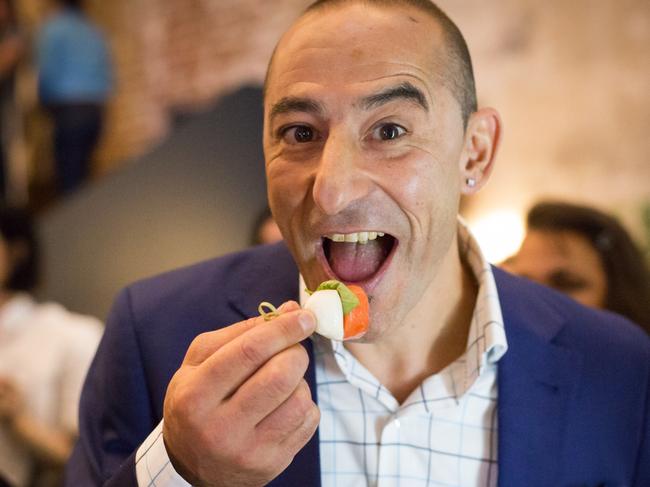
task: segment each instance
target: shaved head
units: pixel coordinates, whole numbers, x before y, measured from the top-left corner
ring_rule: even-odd
[[[332,9],[351,4],[360,4],[384,8],[400,9],[400,7],[410,7],[425,13],[437,22],[442,32],[444,49],[442,53],[438,52],[436,46],[432,46],[432,59],[442,68],[441,81],[451,93],[460,106],[464,126],[466,127],[470,115],[477,110],[477,99],[471,59],[465,39],[456,25],[442,10],[429,0],[318,0],[310,5],[305,11],[303,15]],[[274,51],[267,71],[265,87],[268,81],[275,55]]]

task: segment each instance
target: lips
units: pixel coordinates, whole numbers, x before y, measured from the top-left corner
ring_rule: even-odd
[[[355,283],[367,287],[374,281],[376,281],[387,267],[391,257],[397,245],[397,238],[383,232],[367,231],[349,233],[337,233],[329,234],[322,238],[322,247],[325,260],[333,278],[349,283]]]

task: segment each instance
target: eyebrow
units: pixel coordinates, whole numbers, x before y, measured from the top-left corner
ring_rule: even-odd
[[[296,112],[319,114],[323,114],[323,107],[318,103],[313,100],[307,98],[293,97],[285,97],[273,105],[270,111],[269,119],[272,121],[275,117],[281,114]]]
[[[398,99],[403,99],[413,101],[422,107],[425,111],[429,111],[429,105],[423,92],[418,88],[409,82],[403,82],[401,84],[391,87],[372,95],[362,98],[360,104],[363,109],[368,110],[378,107]]]
[[[359,105],[365,110],[369,110],[386,104],[395,100],[402,99],[413,101],[422,107],[426,112],[430,109],[424,93],[410,82],[403,82],[398,85],[385,89],[377,93],[361,98]],[[279,115],[290,113],[309,113],[321,115],[325,112],[322,105],[312,99],[299,97],[290,96],[283,98],[273,105],[270,110],[269,119],[271,121]]]

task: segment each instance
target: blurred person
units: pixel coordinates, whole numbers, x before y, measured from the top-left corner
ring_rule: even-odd
[[[647,487],[650,480],[650,338],[624,318],[585,307],[552,290],[490,266],[458,213],[461,195],[474,195],[488,181],[500,139],[502,122],[496,109],[477,106],[470,55],[460,30],[438,7],[426,0],[318,0],[301,14],[279,41],[270,60],[265,83],[263,141],[269,205],[285,240],[281,243],[258,246],[128,285],[117,297],[83,391],[80,407],[80,436],[65,472],[68,487],[306,486],[451,485],[462,487],[528,487],[618,485]],[[342,342],[314,334],[316,316],[298,305],[307,292],[330,278],[363,287],[369,298],[370,327],[362,338]],[[283,305],[270,323],[257,313],[261,301]]]
[[[40,100],[51,116],[54,127],[54,154],[58,190],[65,194],[74,190],[89,177],[92,156],[100,137],[103,126],[105,107],[112,90],[113,76],[108,46],[104,36],[84,13],[82,0],[49,0],[49,14],[38,36],[37,47],[38,87]]]
[[[103,328],[97,319],[72,313],[55,303],[38,304],[31,295],[39,276],[39,247],[30,216],[25,210],[0,208],[0,473],[14,487],[57,485],[60,480],[61,468],[69,456],[77,431],[78,400],[83,380],[98,343]]]
[[[274,219],[269,207],[267,206],[258,216],[253,227],[251,242],[252,245],[269,244],[281,241],[283,238],[278,226]]]
[[[7,186],[9,177],[8,163],[10,155],[9,150],[15,123],[15,76],[17,67],[25,51],[24,40],[17,23],[14,4],[12,0],[0,0],[0,202],[5,202],[8,190]]]
[[[563,202],[541,202],[534,205],[527,214],[527,232],[518,252],[504,263],[503,267],[512,272],[553,288],[570,296],[584,305],[616,312],[637,323],[650,334],[650,273],[643,255],[623,226],[613,217],[594,208]]]

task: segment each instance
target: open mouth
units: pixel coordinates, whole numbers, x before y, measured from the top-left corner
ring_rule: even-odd
[[[336,279],[349,283],[366,283],[377,279],[387,266],[394,251],[397,246],[397,239],[387,233],[372,231],[362,231],[343,234],[329,234],[322,237],[322,245],[325,259]]]

